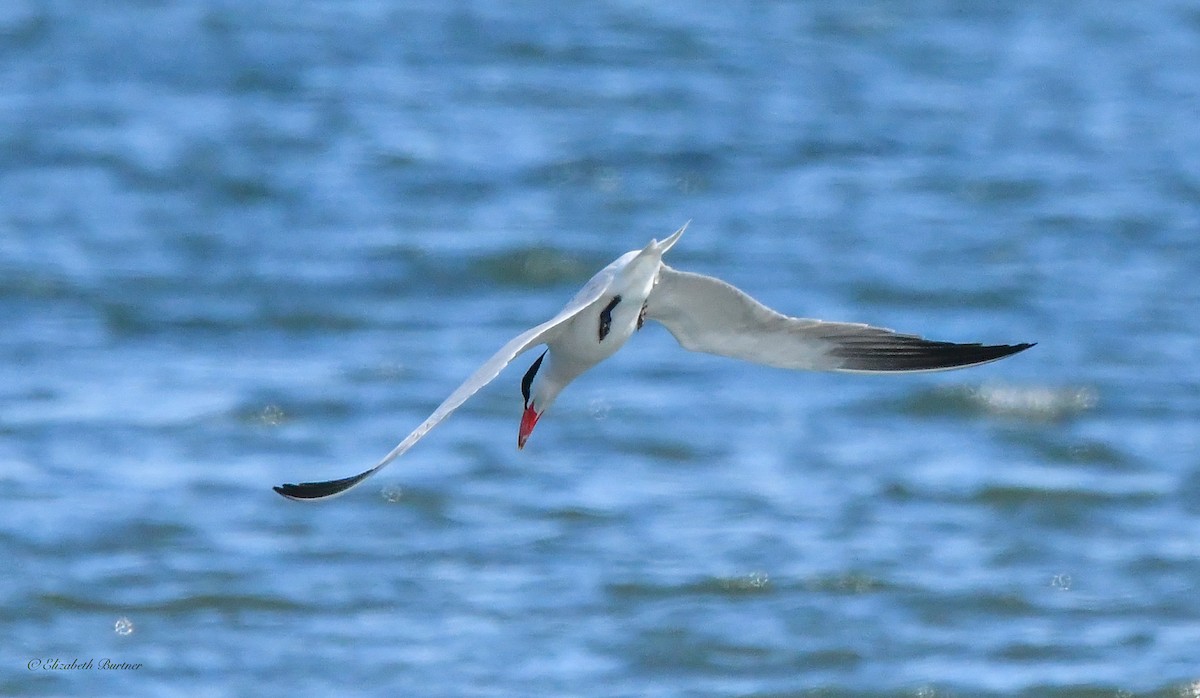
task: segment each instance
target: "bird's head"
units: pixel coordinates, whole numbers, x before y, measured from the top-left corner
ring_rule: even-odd
[[[522,379],[521,388],[524,401],[524,409],[520,423],[518,438],[518,448],[522,450],[525,444],[541,416],[554,400],[561,389],[552,381],[548,380],[544,377],[535,383],[535,379],[546,355],[544,351],[540,357],[531,365]]]

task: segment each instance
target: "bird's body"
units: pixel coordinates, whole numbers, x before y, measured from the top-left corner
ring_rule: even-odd
[[[537,373],[541,377],[533,386],[532,393],[526,396],[526,410],[518,437],[518,447],[522,448],[535,423],[566,385],[600,362],[616,353],[642,325],[646,304],[657,280],[663,254],[679,238],[677,234],[660,244],[653,240],[644,250],[626,253],[595,275],[573,302],[592,297],[595,289],[603,289],[599,296],[581,308],[543,339],[547,347],[544,365],[532,368],[529,375],[530,382]]]
[[[526,373],[521,385],[525,404],[518,435],[518,447],[522,448],[537,422],[569,382],[618,351],[647,319],[662,323],[686,349],[722,355],[781,368],[878,373],[948,370],[987,363],[1029,348],[1033,344],[989,345],[939,342],[866,325],[789,317],[767,308],[733,286],[712,277],[674,270],[662,262],[662,257],[679,239],[687,225],[661,242],[653,240],[643,249],[627,252],[593,276],[556,316],[512,339],[450,395],[433,413],[375,466],[355,476],[331,481],[283,485],[275,488],[282,496],[299,500],[323,499],[341,494],[371,476],[407,450],[472,395],[496,377],[516,356],[539,344],[548,347]]]
[[[636,331],[641,311],[653,285],[653,267],[639,263],[626,264],[623,257],[612,264],[613,277],[604,294],[561,325],[546,343],[548,347],[546,371],[548,377],[555,376],[563,386],[593,366],[616,353]]]

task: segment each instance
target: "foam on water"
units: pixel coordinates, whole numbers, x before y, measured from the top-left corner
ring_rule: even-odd
[[[969,396],[992,414],[1042,420],[1060,420],[1096,408],[1099,402],[1098,394],[1094,389],[1087,387],[1070,387],[1054,388],[1046,386],[1018,386],[994,384],[986,384],[970,391]]]

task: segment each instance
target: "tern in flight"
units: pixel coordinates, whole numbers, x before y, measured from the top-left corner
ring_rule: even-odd
[[[647,319],[663,324],[684,349],[726,356],[780,368],[865,373],[903,373],[947,370],[985,364],[1025,350],[1034,344],[988,345],[936,341],[866,325],[790,317],[769,309],[732,285],[713,277],[673,269],[662,262],[662,256],[677,243],[687,224],[661,242],[653,240],[644,248],[625,253],[593,276],[556,316],[514,337],[459,386],[411,433],[371,469],[344,479],[277,486],[274,491],[293,500],[316,500],[336,496],[362,483],[409,449],[497,375],[520,354],[542,344],[547,349],[533,362],[520,383],[525,407],[519,424],[517,447],[522,449],[537,423],[567,384],[619,350]]]

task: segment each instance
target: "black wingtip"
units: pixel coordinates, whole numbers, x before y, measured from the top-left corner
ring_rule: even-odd
[[[853,339],[833,350],[831,354],[844,360],[840,368],[844,370],[872,372],[910,372],[937,371],[977,366],[1008,357],[1031,348],[1035,343],[988,345],[973,343],[963,344],[928,340],[912,335],[887,334]]]
[[[987,363],[1012,356],[1035,346],[1036,342],[1031,343],[1021,343],[1010,345],[989,345],[969,344],[959,345],[948,343],[939,343],[946,352],[940,358],[947,363],[947,367],[968,367]]]
[[[308,501],[328,498],[342,493],[356,485],[375,471],[369,470],[357,475],[337,480],[294,484],[289,483],[273,487],[274,491],[286,498],[298,501]]]
[[[1037,342],[1031,342],[1027,343],[1021,343],[1007,346],[1008,351],[999,358],[1002,358],[1019,353],[1037,345]]]

